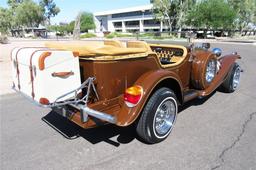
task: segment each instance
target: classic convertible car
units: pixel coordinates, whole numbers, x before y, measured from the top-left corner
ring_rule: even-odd
[[[171,132],[177,117],[178,107],[186,102],[195,98],[201,98],[210,94],[220,86],[227,92],[234,92],[238,87],[241,69],[236,60],[241,58],[236,52],[225,56],[221,56],[221,50],[217,48],[209,52],[209,44],[206,43],[198,48],[191,46],[148,44],[142,41],[132,41],[124,43],[114,40],[109,40],[103,42],[87,44],[82,42],[78,44],[70,43],[46,43],[44,47],[23,47],[13,49],[11,56],[13,68],[13,88],[26,96],[35,103],[43,107],[49,107],[71,121],[84,128],[91,128],[106,123],[110,123],[120,126],[126,126],[136,123],[136,129],[138,136],[148,143],[157,143],[163,141]]]

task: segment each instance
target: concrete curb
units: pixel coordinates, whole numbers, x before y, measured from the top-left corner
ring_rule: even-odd
[[[256,40],[250,39],[228,39],[230,38],[224,39],[217,39],[219,38],[215,39],[219,42],[225,42],[240,43],[256,43]]]
[[[234,40],[233,41],[231,40],[226,40],[228,41],[224,40],[219,41],[217,42],[225,42],[238,43],[246,43],[251,44],[252,43],[256,43],[256,41],[248,41],[244,40],[246,41],[236,40],[238,41]]]

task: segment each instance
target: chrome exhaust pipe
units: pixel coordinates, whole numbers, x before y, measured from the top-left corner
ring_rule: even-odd
[[[85,105],[79,105],[78,107],[80,108],[81,116],[81,118],[82,122],[86,122],[88,119],[88,115],[90,115],[91,116],[107,122],[114,124],[116,123],[116,118],[114,116],[101,112],[91,109]]]

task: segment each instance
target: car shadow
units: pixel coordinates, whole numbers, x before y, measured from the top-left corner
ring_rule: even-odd
[[[66,138],[72,140],[81,137],[93,144],[96,144],[101,142],[105,142],[117,147],[121,144],[127,144],[131,142],[135,139],[137,139],[136,130],[134,125],[133,125],[126,127],[119,127],[115,125],[112,124],[102,125],[101,126],[89,129],[84,129],[72,122],[60,115],[53,111],[52,111],[42,118],[42,120],[55,130]]]

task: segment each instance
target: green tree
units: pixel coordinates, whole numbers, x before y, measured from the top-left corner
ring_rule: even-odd
[[[155,16],[156,19],[161,21],[163,22],[167,21],[168,26],[170,31],[172,31],[173,28],[178,28],[178,29],[180,32],[185,22],[185,20],[187,13],[188,10],[192,9],[192,7],[196,4],[196,0],[155,0],[153,1],[153,12]]]
[[[234,21],[236,17],[236,14],[234,10],[230,7],[228,3],[223,0],[205,0],[203,1],[198,3],[193,9],[189,11],[189,13],[187,17],[187,24],[198,28],[204,28],[208,29],[211,28],[215,29],[219,28],[226,29],[231,29],[233,26]]]
[[[16,9],[14,8],[18,7],[19,4],[23,2],[23,0],[7,0],[7,3],[11,9]]]
[[[196,0],[176,0],[175,2],[174,0],[175,8],[175,14],[174,18],[176,25],[176,29],[177,27],[179,32],[178,34],[179,39],[181,34],[180,32],[181,32],[186,20],[188,13],[189,10],[193,9],[193,8],[196,4]]]
[[[47,26],[47,29],[51,31],[61,32],[60,33],[62,34],[73,33],[75,21],[71,21],[69,24],[63,25],[51,25]]]
[[[34,27],[38,27],[40,23],[42,23],[44,19],[43,15],[44,13],[42,7],[35,3],[34,1],[30,0],[26,0],[16,7],[15,12],[15,21],[19,26]]]
[[[71,21],[67,26],[67,32],[69,33],[73,33],[75,22],[76,21]]]
[[[228,2],[233,9],[237,14],[237,18],[235,23],[237,28],[242,32],[248,25],[250,23],[255,23],[256,25],[256,0],[242,0],[244,1],[238,0],[228,0]]]
[[[254,8],[254,12],[253,21],[254,25],[256,25],[256,0],[255,3]]]
[[[0,32],[4,34],[6,34],[11,27],[11,21],[10,23],[11,19],[11,14],[9,10],[7,9],[3,9],[5,8],[0,7]]]
[[[10,28],[18,28],[19,26],[15,19],[16,13],[16,8],[24,1],[22,0],[7,0],[7,5],[8,3],[9,8],[7,8],[7,9],[11,15],[9,22],[10,22]]]
[[[45,17],[49,23],[50,25],[50,18],[55,16],[60,12],[60,8],[56,6],[55,2],[52,0],[41,0],[39,3],[42,8],[44,9],[44,13]]]
[[[169,0],[154,0],[153,3],[153,12],[155,16],[156,21],[157,20],[159,20],[164,23],[168,22],[167,23],[168,27],[171,32],[172,30],[172,26],[174,21],[173,17],[171,17],[174,12],[174,9]]]
[[[88,12],[83,12],[80,19],[80,28],[81,32],[86,32],[90,29],[95,29],[96,26],[95,25],[93,17],[93,14]]]

